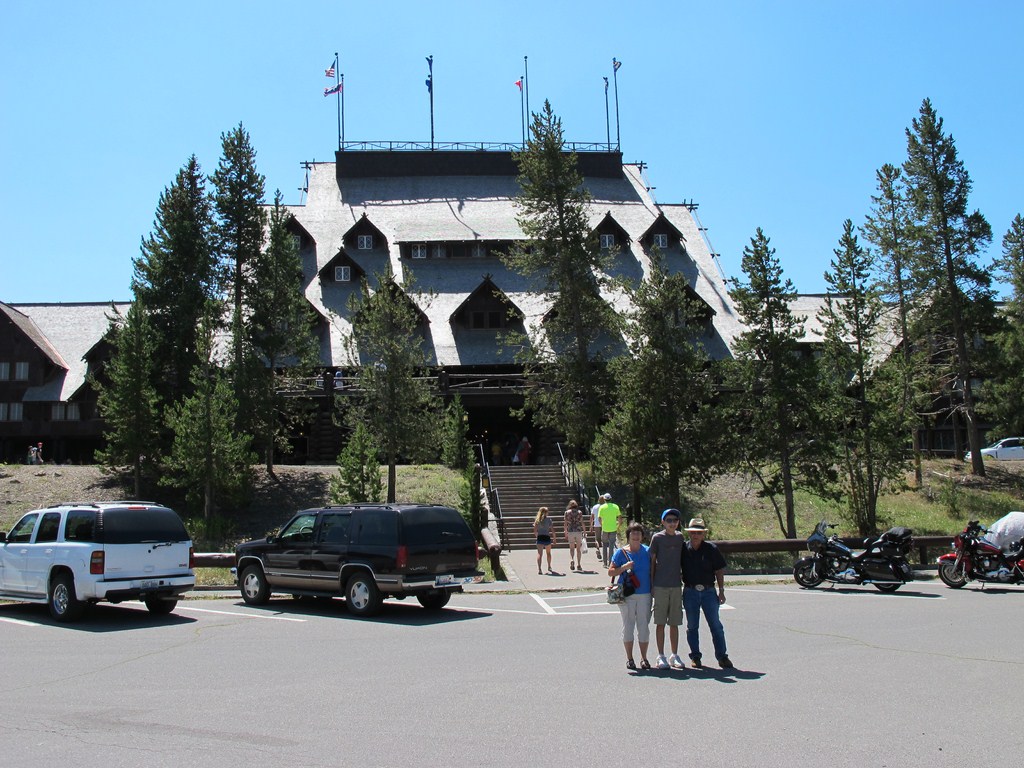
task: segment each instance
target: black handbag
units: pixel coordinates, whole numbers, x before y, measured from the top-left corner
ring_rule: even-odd
[[[621,583],[624,598],[634,594],[640,585],[639,577],[631,570],[623,572],[620,577],[620,585]],[[628,551],[623,548],[623,551],[629,561],[635,563],[629,555]]]

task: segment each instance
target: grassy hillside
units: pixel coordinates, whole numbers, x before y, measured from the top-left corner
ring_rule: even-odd
[[[961,529],[968,519],[979,519],[987,525],[1012,510],[1024,508],[1024,462],[987,463],[988,477],[979,479],[966,474],[964,464],[948,460],[927,462],[923,488],[886,494],[880,506],[882,527],[897,524],[912,527],[917,534],[951,534]],[[96,466],[0,465],[0,529],[7,530],[24,511],[62,501],[123,499],[132,496],[123,479],[106,475]],[[236,541],[261,536],[281,525],[296,510],[326,503],[330,479],[337,471],[334,466],[279,466],[271,478],[262,468],[257,470],[254,496],[245,511],[226,516],[226,527],[214,536],[223,548],[230,549]],[[771,504],[757,497],[754,485],[745,477],[732,475],[716,478],[708,487],[691,492],[683,514],[702,514],[718,540],[782,537]],[[398,467],[398,496],[401,501],[442,503],[458,507],[461,475],[439,466]],[[839,524],[841,534],[853,535],[852,527],[844,521],[838,506],[801,493],[798,498],[798,533],[805,537],[822,517]],[[162,488],[144,495],[185,512],[184,505]],[[617,499],[627,498],[623,488]]]

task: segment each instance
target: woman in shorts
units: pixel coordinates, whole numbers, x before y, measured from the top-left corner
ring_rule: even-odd
[[[540,507],[537,514],[533,525],[534,533],[536,538],[538,574],[543,574],[542,565],[542,555],[546,550],[547,558],[548,573],[552,573],[552,554],[551,550],[554,543],[554,533],[551,519],[547,507]]]

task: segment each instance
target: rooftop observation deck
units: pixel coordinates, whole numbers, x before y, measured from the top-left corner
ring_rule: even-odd
[[[367,142],[344,142],[335,154],[337,178],[420,176],[515,176],[519,172],[513,154],[522,150],[522,144],[477,142],[422,142],[371,141]],[[565,152],[576,152],[579,172],[586,177],[617,178],[622,175],[622,153],[617,145],[600,143],[570,143],[565,145]]]

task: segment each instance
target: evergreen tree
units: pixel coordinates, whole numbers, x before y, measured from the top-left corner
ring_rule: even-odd
[[[452,469],[464,469],[472,463],[472,449],[467,437],[468,433],[468,415],[463,405],[459,395],[455,395],[446,409],[442,431],[441,460],[444,465]]]
[[[253,379],[247,387],[255,403],[253,414],[257,440],[262,449],[268,473],[273,471],[274,448],[288,450],[287,429],[307,414],[302,399],[280,395],[284,388],[282,366],[288,365],[288,376],[301,379],[312,375],[318,358],[319,343],[313,331],[313,312],[303,293],[304,284],[301,266],[293,237],[286,227],[291,215],[282,203],[281,193],[277,190],[270,214],[267,246],[250,265],[252,279],[247,317],[247,337],[251,342],[255,356],[262,364],[252,366]]]
[[[357,423],[346,445],[338,457],[337,462],[339,466],[338,474],[330,480],[330,502],[339,504],[382,501],[383,489],[379,461],[379,450],[365,424]]]
[[[612,307],[601,297],[601,272],[607,265],[609,256],[602,251],[589,223],[590,198],[578,170],[576,155],[565,151],[562,121],[556,117],[547,101],[541,112],[533,115],[526,148],[517,155],[521,192],[516,200],[519,210],[517,221],[528,240],[514,247],[505,259],[510,268],[535,280],[537,291],[551,297],[551,309],[529,340],[509,338],[508,343],[522,350],[516,355],[532,385],[527,388],[524,411],[533,411],[537,425],[563,431],[570,445],[588,451],[606,407],[605,378],[598,373],[600,362],[604,360],[617,319]]]
[[[792,315],[790,304],[797,296],[790,280],[783,279],[781,267],[768,238],[759,227],[743,253],[742,267],[747,283],[733,279],[730,293],[742,321],[747,328],[736,340],[733,394],[726,417],[732,421],[733,434],[743,436],[733,442],[738,454],[733,458],[754,473],[761,486],[760,495],[773,503],[782,533],[789,538],[796,538],[794,490],[799,485],[818,492],[823,491],[829,478],[829,464],[816,423],[816,373],[814,359],[800,349],[806,317]]]
[[[241,410],[240,431],[248,431],[253,423],[257,400],[248,390],[256,363],[251,358],[252,349],[248,338],[245,318],[247,310],[252,308],[252,263],[259,258],[264,241],[266,217],[262,206],[265,194],[265,179],[257,170],[255,162],[256,154],[243,127],[240,123],[235,129],[221,135],[222,155],[217,169],[211,177],[214,190],[214,206],[216,213],[216,237],[226,289],[231,301],[232,369],[235,393]]]
[[[831,396],[822,399],[824,423],[832,426],[827,431],[840,471],[840,485],[846,498],[851,519],[863,536],[877,532],[877,501],[883,482],[902,481],[907,463],[904,457],[905,428],[909,415],[903,406],[899,366],[894,364],[884,367],[877,365],[888,350],[885,310],[879,289],[870,282],[874,263],[871,253],[860,246],[851,221],[847,220],[830,269],[824,276],[830,291],[825,306],[818,316],[824,331],[825,343],[819,367]]]
[[[422,337],[417,334],[417,315],[410,298],[397,284],[389,266],[385,274],[376,276],[378,289],[371,291],[367,281],[363,280],[361,293],[352,297],[348,305],[354,328],[346,339],[346,349],[350,360],[359,366],[355,377],[358,394],[345,404],[344,418],[352,429],[362,422],[374,437],[388,466],[387,502],[395,502],[396,468],[399,459],[436,458],[440,405],[435,393],[428,384],[418,377],[427,366]]]
[[[189,376],[199,361],[197,335],[201,319],[206,313],[218,290],[218,270],[213,241],[211,204],[201,167],[193,155],[178,173],[173,184],[160,195],[152,233],[142,241],[140,257],[134,260],[132,287],[137,302],[142,303],[155,334],[153,358],[156,362],[153,381],[165,404],[175,403],[189,392]]]
[[[236,430],[238,405],[229,382],[212,359],[213,318],[207,317],[200,330],[200,354],[203,361],[193,370],[192,383],[194,394],[171,407],[166,415],[168,425],[175,435],[171,452],[166,461],[167,474],[160,480],[161,484],[184,489],[189,507],[202,508],[205,521],[211,521],[220,504],[242,501],[252,486],[250,467],[256,458],[249,447],[253,438]]]
[[[991,240],[991,227],[979,211],[968,212],[968,198],[972,186],[969,174],[958,156],[954,139],[943,132],[943,122],[926,98],[907,131],[907,159],[903,166],[915,220],[918,251],[922,258],[917,262],[915,279],[922,287],[929,301],[929,324],[947,335],[951,343],[950,384],[955,391],[962,391],[962,410],[967,426],[973,474],[985,475],[981,452],[982,443],[975,410],[972,380],[977,373],[972,364],[971,343],[981,318],[992,318],[992,296],[990,275],[976,261],[979,250]]]
[[[148,319],[145,305],[135,301],[130,307],[122,323],[111,317],[111,326],[115,347],[111,360],[103,369],[107,384],[100,384],[94,377],[91,381],[98,391],[98,410],[105,423],[104,438],[107,446],[96,454],[96,460],[112,469],[128,466],[132,468],[135,498],[141,498],[143,472],[155,468],[160,455],[160,431],[159,398],[153,385],[155,364],[156,336]]]
[[[899,395],[904,411],[909,414],[919,409],[919,382],[925,375],[926,360],[922,359],[916,336],[911,333],[913,314],[920,297],[914,288],[912,279],[916,245],[912,212],[901,170],[890,164],[886,164],[876,172],[877,194],[872,196],[872,211],[866,219],[864,230],[866,239],[876,247],[875,264],[880,274],[879,285],[883,298],[895,307],[896,313],[893,324],[899,347],[899,366],[896,371],[901,383]],[[910,427],[916,486],[920,487],[923,481],[921,457],[919,419],[908,421]]]
[[[680,487],[683,482],[704,483],[709,477],[710,469],[710,409],[714,388],[708,366],[708,357],[699,340],[707,320],[706,307],[692,292],[686,275],[666,272],[661,254],[652,252],[650,274],[636,288],[627,288],[633,308],[626,316],[627,353],[610,363],[611,379],[616,382],[616,404],[608,421],[601,427],[594,445],[594,455],[603,472],[630,480],[635,487],[659,492],[668,506],[680,507]]]
[[[1002,241],[1003,254],[995,264],[1002,271],[1003,280],[1010,288],[1011,294],[999,319],[1000,328],[993,338],[998,354],[998,364],[997,375],[986,385],[985,400],[980,404],[995,423],[998,436],[1014,436],[1024,434],[1024,220],[1018,213]]]

